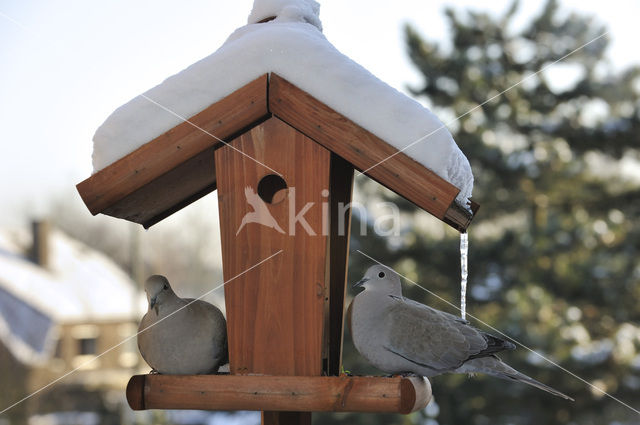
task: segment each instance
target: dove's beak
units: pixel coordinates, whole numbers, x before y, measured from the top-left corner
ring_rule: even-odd
[[[150,309],[153,309],[157,302],[157,298],[155,297],[151,297],[149,301],[149,305]]]
[[[363,278],[357,282],[353,284],[353,288],[357,288],[362,286],[365,283],[371,279],[367,277],[365,277]]]

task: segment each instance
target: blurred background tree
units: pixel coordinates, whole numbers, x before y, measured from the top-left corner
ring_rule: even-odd
[[[211,220],[210,212],[217,210],[216,193],[199,200],[192,208],[184,209],[146,231],[138,225],[100,215],[95,217],[89,215],[81,202],[74,202],[67,197],[61,197],[53,201],[48,219],[57,227],[74,238],[106,254],[125,270],[129,272],[142,288],[143,281],[151,274],[161,273],[167,276],[178,293],[184,297],[199,297],[209,292],[223,281],[220,250],[220,233],[218,220]],[[203,299],[223,307],[223,292],[221,289],[208,294]]]
[[[449,126],[457,143],[470,160],[476,181],[473,197],[483,206],[470,228],[470,290],[467,311],[612,395],[637,409],[640,378],[640,267],[638,262],[640,243],[640,67],[614,71],[606,60],[607,39],[604,27],[590,17],[560,12],[557,1],[549,0],[538,18],[514,31],[518,1],[502,16],[446,9],[445,14],[451,30],[449,47],[428,41],[410,26],[405,27],[408,55],[424,77],[423,84],[410,89],[418,99],[425,101],[445,123],[461,117]],[[422,423],[432,425],[477,424],[639,424],[639,415],[524,348],[502,356],[510,365],[576,398],[573,404],[526,386],[485,377],[445,376],[432,379],[436,404],[412,417],[336,415],[333,419],[346,423]],[[359,196],[371,205],[380,200],[396,202],[402,213],[404,230],[394,237],[376,237],[368,221],[368,236],[360,235],[358,215],[354,216],[352,245],[457,305],[459,301],[459,251],[458,234],[367,179],[357,179]],[[460,313],[420,289],[407,284],[403,286],[407,296],[452,313]],[[365,365],[346,337],[345,367],[356,373],[379,373]],[[355,282],[372,262],[363,255],[352,252],[349,281]],[[489,330],[474,319],[472,325]]]

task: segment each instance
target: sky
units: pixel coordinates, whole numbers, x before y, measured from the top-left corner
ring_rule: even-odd
[[[67,199],[71,202],[81,203],[74,186],[91,175],[92,137],[96,129],[117,107],[216,50],[234,29],[245,24],[254,0],[217,1],[209,0],[170,1],[166,0],[123,0],[97,1],[75,0],[45,1],[0,0],[0,203],[0,226],[11,226],[23,223],[26,214],[33,217],[46,216],[51,200]],[[407,84],[420,82],[419,76],[406,57],[402,33],[404,23],[412,23],[426,38],[443,41],[448,29],[442,11],[447,6],[504,13],[511,1],[497,0],[477,6],[472,0],[451,1],[397,0],[389,3],[373,0],[320,0],[325,35],[337,48],[389,84],[405,92]],[[634,17],[640,16],[640,1],[561,0],[563,10],[575,10],[592,15],[610,28],[612,64],[619,68],[640,61],[640,51],[637,47],[638,31]],[[543,2],[523,0],[515,26],[526,21],[542,7]]]

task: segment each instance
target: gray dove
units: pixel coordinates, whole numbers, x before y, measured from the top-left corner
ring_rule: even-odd
[[[348,320],[354,345],[363,357],[380,370],[391,374],[410,373],[430,377],[445,373],[483,373],[500,378],[526,383],[560,397],[574,401],[570,397],[517,371],[501,361],[496,355],[499,351],[516,349],[512,343],[475,329],[465,320],[403,297],[400,279],[396,272],[382,265],[375,265],[368,269],[363,279],[356,283],[354,287],[365,287],[363,291],[356,296],[349,307]]]
[[[226,321],[221,311],[213,305],[204,301],[180,298],[175,294],[166,278],[160,275],[153,275],[147,279],[145,286],[149,307],[139,324],[138,346],[143,359],[156,371],[163,374],[205,374],[217,372],[219,367],[228,362]]]

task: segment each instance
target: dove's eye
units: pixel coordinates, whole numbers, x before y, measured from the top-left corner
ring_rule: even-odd
[[[379,278],[383,278],[385,277],[385,273],[384,272],[380,272],[378,275]]]
[[[168,289],[168,285],[166,283],[163,287],[164,290],[167,290]]]

